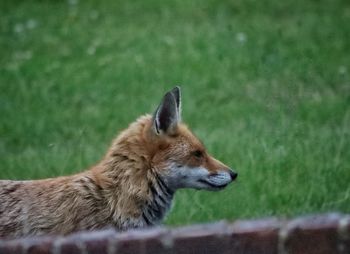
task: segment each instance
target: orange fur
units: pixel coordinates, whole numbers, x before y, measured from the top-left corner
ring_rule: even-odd
[[[227,185],[221,184],[222,179],[214,176],[220,171],[226,177],[228,173],[232,174],[229,168],[209,155],[202,144],[185,125],[179,122],[172,122],[160,115],[160,120],[158,124],[171,123],[171,128],[155,131],[155,116],[145,115],[134,122],[115,139],[104,157],[99,163],[88,170],[74,175],[42,180],[26,181],[18,181],[0,180],[0,237],[14,237],[26,235],[57,234],[67,234],[75,231],[97,229],[112,226],[121,230],[137,227],[151,226],[161,222],[169,209],[176,189],[184,187],[215,189],[216,185],[220,188]],[[170,112],[179,114],[179,97],[175,103],[169,95],[170,104],[169,109],[166,113]],[[196,180],[197,173],[209,172],[203,179]],[[171,107],[171,103],[178,106],[177,111]],[[225,179],[225,184],[233,180],[229,180]]]

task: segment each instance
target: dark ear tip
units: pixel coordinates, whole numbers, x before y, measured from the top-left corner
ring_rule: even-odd
[[[175,97],[173,93],[171,92],[173,91],[171,91],[167,92],[164,96],[164,98],[172,101],[174,100],[175,102]]]
[[[181,91],[181,90],[180,86],[176,86],[170,91],[173,92],[180,93]]]

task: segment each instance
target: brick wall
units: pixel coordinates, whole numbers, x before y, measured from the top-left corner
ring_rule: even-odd
[[[155,254],[159,253],[170,254],[208,253],[212,254],[221,253],[227,254],[232,253],[258,254],[262,253],[271,254],[277,253],[282,254],[306,253],[311,254],[324,254],[329,253],[350,254],[350,215],[334,214],[330,214],[307,216],[288,220],[284,219],[270,218],[258,220],[239,220],[233,223],[221,222],[211,224],[195,225],[170,229],[164,227],[160,227],[143,230],[132,230],[127,232],[119,233],[111,229],[102,231],[76,233],[68,236],[51,236],[6,240],[0,238],[0,253],[50,253],[54,254],[67,253],[83,254],[88,253],[111,254],[115,253],[146,254]]]

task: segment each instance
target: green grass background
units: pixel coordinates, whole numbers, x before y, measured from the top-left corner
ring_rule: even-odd
[[[171,225],[226,219],[248,218],[275,215],[281,216],[330,211],[350,212],[350,2],[345,0],[304,1],[299,0],[271,1],[238,0],[232,1],[207,0],[187,1],[136,0],[132,1],[15,1],[5,0],[0,2],[0,179],[35,179],[68,174],[82,170],[100,159],[117,133],[142,114],[154,111],[164,92],[176,85],[181,85],[183,92],[183,119],[203,141],[214,156],[236,169],[239,174],[238,181],[220,193],[189,190],[182,190],[177,193],[173,209],[166,222]]]

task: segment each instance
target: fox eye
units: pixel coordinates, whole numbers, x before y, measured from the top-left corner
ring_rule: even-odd
[[[193,152],[193,156],[195,156],[197,158],[201,158],[203,155],[202,151],[198,150],[197,150]]]

